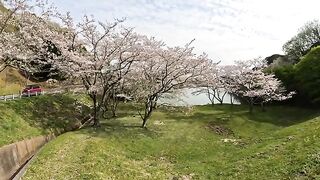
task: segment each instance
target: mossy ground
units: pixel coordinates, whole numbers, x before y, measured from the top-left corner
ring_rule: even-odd
[[[132,106],[122,105],[118,118],[103,120],[101,128],[88,128],[64,134],[48,144],[40,153],[27,172],[23,179],[153,179],[299,179],[320,179],[320,124],[319,111],[299,108],[278,106],[268,107],[266,112],[257,111],[250,115],[245,106],[197,106],[191,110],[182,108],[159,109],[153,114],[152,118],[148,123],[148,129],[140,128],[140,118]],[[220,131],[228,131],[228,133],[220,133]]]

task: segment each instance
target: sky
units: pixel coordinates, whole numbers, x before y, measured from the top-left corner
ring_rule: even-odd
[[[207,53],[212,60],[219,61],[223,64],[231,64],[236,60],[246,60],[259,57],[265,57],[275,54],[283,54],[282,49],[282,45],[297,33],[299,28],[309,21],[320,19],[320,0],[51,0],[58,8],[62,12],[70,12],[76,21],[80,21],[84,14],[92,15],[97,19],[101,21],[111,21],[116,18],[126,18],[125,26],[134,27],[136,32],[150,36],[154,36],[159,40],[163,40],[168,46],[182,46],[194,39],[195,52],[199,54],[203,52]]]

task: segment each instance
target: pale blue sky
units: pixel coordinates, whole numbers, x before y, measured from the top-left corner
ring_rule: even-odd
[[[320,1],[318,0],[213,0],[106,0],[50,0],[62,11],[70,11],[73,17],[79,19],[85,14],[93,15],[100,20],[119,18],[127,17],[126,25],[134,27],[137,32],[151,36],[154,36],[172,46],[177,45],[183,45],[191,40],[195,38],[194,45],[197,53],[206,52],[214,60],[220,60],[225,64],[229,64],[236,60],[243,60],[253,58],[260,56],[264,57],[277,53],[282,53],[282,45],[296,33],[299,27],[308,21],[320,18]]]

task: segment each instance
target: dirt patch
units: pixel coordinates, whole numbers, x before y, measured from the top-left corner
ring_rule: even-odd
[[[215,133],[222,136],[231,136],[229,135],[233,136],[234,134],[234,133],[231,129],[226,127],[222,125],[217,124],[213,122],[209,122],[207,126],[207,128],[214,132]]]

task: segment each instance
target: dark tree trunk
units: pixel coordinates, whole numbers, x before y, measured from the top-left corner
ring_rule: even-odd
[[[144,128],[146,128],[147,122],[151,115],[153,110],[152,106],[149,102],[148,104],[147,102],[145,112],[143,118],[142,117],[143,122],[141,127]]]
[[[92,94],[91,97],[93,101],[93,123],[94,121],[93,126],[97,127],[100,126],[100,122],[98,117],[98,113],[97,100],[97,96],[96,94]]]
[[[143,122],[141,127],[144,128],[146,128],[147,122],[151,116],[151,115],[153,111],[157,105],[157,100],[159,99],[155,96],[151,96],[151,98],[150,96],[145,104],[145,108],[143,117],[142,115],[140,115],[142,119]]]
[[[253,103],[253,98],[250,98],[249,107],[249,111],[251,115],[253,111],[253,107],[254,101]]]
[[[113,118],[117,117],[116,110],[113,109],[112,112],[112,116]]]
[[[209,95],[209,99],[211,103],[211,106],[214,106],[215,105],[214,98],[212,99]]]
[[[144,117],[142,119],[143,122],[141,127],[144,128],[146,128],[147,122],[149,119],[151,115],[153,110],[151,108],[149,111],[148,109],[145,113]]]
[[[211,96],[209,88],[207,91],[207,95],[210,101],[212,106],[216,105],[215,104],[214,101],[214,97]]]
[[[227,93],[228,92],[224,92],[224,93],[221,99],[221,104],[222,104]]]
[[[224,98],[227,92],[224,92],[222,96],[220,96],[220,92],[221,91],[217,90],[217,93],[214,94],[217,94],[215,97],[219,102],[221,106],[223,104]]]
[[[111,108],[112,116],[113,118],[117,116],[118,102],[118,101],[114,96],[112,99]]]
[[[112,104],[111,102],[112,106],[111,109],[112,113],[112,117],[116,117],[117,115],[117,110],[119,101],[118,100],[116,97],[116,93],[114,89],[112,91]]]
[[[143,119],[143,122],[141,127],[144,128],[146,128],[147,122],[148,119]]]
[[[261,108],[262,112],[263,112],[267,111],[265,110],[265,106],[263,102],[261,102],[260,106],[261,104]]]
[[[253,110],[253,106],[250,102],[249,109],[250,114],[252,114]]]

